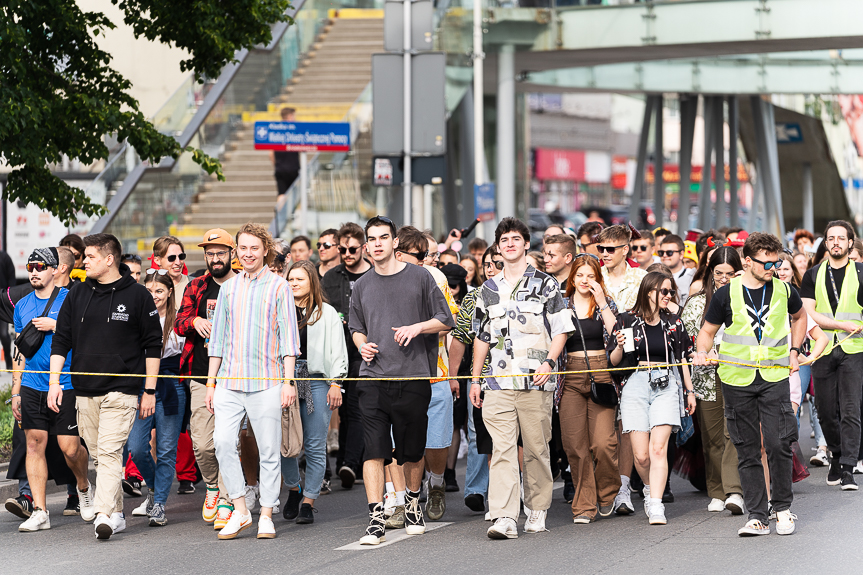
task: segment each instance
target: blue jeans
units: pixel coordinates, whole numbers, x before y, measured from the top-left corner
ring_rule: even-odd
[[[175,473],[177,445],[187,400],[185,388],[177,379],[161,379],[161,383],[175,386],[178,397],[178,412],[174,415],[165,415],[160,395],[156,394],[155,413],[145,419],[136,418],[128,440],[129,449],[134,463],[138,468],[144,480],[154,495],[154,502],[164,505],[168,497]],[[156,428],[156,463],[151,454],[150,445],[151,431]]]
[[[814,398],[810,397],[808,402],[810,420],[812,428],[815,434],[815,438],[816,446],[826,446],[826,441],[819,422],[817,410],[815,406]],[[811,365],[800,366],[799,371],[801,383],[801,389],[802,393],[801,398],[805,398],[805,396],[808,391],[810,385],[811,371]],[[798,428],[799,430],[800,418],[802,416],[803,404],[803,399],[801,399],[801,404],[797,412]]]
[[[331,411],[327,403],[327,394],[329,390],[329,383],[325,380],[314,380],[310,382],[314,407],[313,413],[307,414],[306,400],[300,400],[299,408],[303,429],[303,439],[306,461],[305,484],[303,495],[308,498],[314,500],[318,498],[324,478],[327,460],[326,445],[327,434],[331,415]],[[300,483],[300,476],[297,458],[291,458],[281,457],[281,469],[285,485],[291,488],[297,487]]]
[[[474,494],[481,494],[486,500],[488,496],[489,473],[488,456],[477,452],[476,435],[474,423],[472,406],[468,404],[468,444],[466,478],[466,483],[464,493],[465,497]]]

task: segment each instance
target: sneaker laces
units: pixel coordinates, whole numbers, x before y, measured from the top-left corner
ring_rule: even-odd
[[[93,489],[92,485],[89,485],[87,491],[79,492],[79,501],[84,507],[88,507],[93,505],[93,500],[92,493]]]
[[[759,530],[768,528],[764,523],[757,519],[754,519],[747,522],[746,527],[749,528],[759,529]]]
[[[218,487],[212,488],[209,486],[207,486],[205,500],[205,506],[209,508],[215,507],[220,493]]]
[[[405,505],[405,509],[406,519],[410,515],[414,516],[413,518],[409,518],[409,520],[418,522],[422,517],[422,511],[421,507],[419,503],[419,498],[408,498]]]

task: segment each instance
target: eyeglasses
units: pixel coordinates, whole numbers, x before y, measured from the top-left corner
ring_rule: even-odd
[[[150,268],[145,271],[148,276],[156,274],[163,276],[167,274],[169,270],[162,269]]]
[[[626,247],[625,243],[624,245],[614,246],[606,246],[600,245],[596,247],[600,253],[608,253],[610,254],[615,253],[616,250],[621,248]]]
[[[488,261],[483,264],[484,268],[489,268],[493,266],[499,270],[503,270],[504,266],[504,262],[500,261]]]
[[[124,262],[131,261],[139,264],[143,261],[142,260],[140,256],[136,254],[123,254],[121,257],[121,261]]]
[[[421,258],[424,259],[429,258],[433,260],[439,260],[440,256],[440,252],[435,251],[433,252],[426,252],[426,255],[427,254],[425,258]]]
[[[632,245],[631,248],[634,252],[647,251],[650,247],[646,245]]]
[[[670,295],[672,297],[676,296],[677,292],[676,290],[667,288],[662,288],[658,290],[657,291],[663,296],[668,296]]]
[[[784,260],[780,260],[768,262],[764,262],[752,257],[750,257],[751,260],[757,263],[762,265],[765,271],[774,268],[778,270],[781,266]]]
[[[676,253],[682,252],[684,250],[658,250],[657,253],[660,257],[670,257],[674,255]]]
[[[345,255],[346,253],[350,253],[352,255],[356,254],[359,249],[360,251],[361,247],[362,246],[356,246],[350,247],[340,246],[339,245],[338,250],[340,254]]]
[[[175,261],[179,258],[180,261],[184,261],[186,258],[186,254],[184,253],[179,253],[181,254],[165,256],[167,257],[166,258],[169,263],[173,263]]]
[[[227,249],[214,252],[205,252],[205,256],[209,259],[213,259],[217,258],[221,259],[230,253]]]
[[[46,271],[50,267],[46,264],[41,262],[35,263],[29,263],[25,266],[28,272],[34,272],[32,271],[41,272]]]
[[[726,273],[720,272],[714,270],[713,275],[715,279],[721,279],[725,278],[732,279],[736,274],[736,272],[730,272]]]
[[[335,245],[335,244],[328,242],[319,242],[316,244],[318,250],[325,249],[329,250],[330,249],[336,246]]]
[[[589,242],[585,243],[580,241],[579,240],[578,245],[581,249],[585,249],[590,246],[595,244],[597,242]]]
[[[427,251],[416,252],[412,252],[405,250],[395,250],[398,252],[409,255],[415,258],[419,261],[423,261],[427,257],[428,253]]]

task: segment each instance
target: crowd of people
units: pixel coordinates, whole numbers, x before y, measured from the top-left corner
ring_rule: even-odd
[[[518,218],[502,218],[491,245],[477,237],[462,245],[464,231],[452,230],[444,239],[378,215],[362,226],[352,222],[321,233],[315,245],[305,236],[276,241],[262,225],[249,223],[233,234],[221,228],[208,231],[199,244],[207,267],[189,274],[183,241],[168,235],[155,240],[148,266],[110,234],[66,237],[59,247],[37,247],[26,264],[30,282],[6,289],[0,300],[0,320],[14,323],[16,340],[11,404],[17,425],[9,477],[19,479],[19,495],[6,501],[6,509],[24,519],[19,531],[50,530],[46,481],[68,486],[65,513],[93,523],[96,538],[106,540],[125,530],[124,494],[143,498],[132,513],[156,527],[168,524],[167,502],[175,477],[182,495],[204,482],[202,520],[230,540],[253,525],[258,506],[257,538],[276,538],[274,514],[299,524],[314,524],[317,501],[338,477],[343,490],[363,481],[369,516],[359,542],[377,546],[393,528],[415,536],[446,515],[447,493],[461,491],[454,470],[464,436],[467,460],[463,504],[490,522],[487,537],[507,540],[523,533],[543,533],[558,478],[576,525],[635,513],[633,494],[640,495],[649,525],[668,524],[666,504],[675,501],[668,475],[675,468],[706,494],[707,512],[747,515],[740,536],[795,531],[792,503],[797,437],[805,401],[818,450],[807,463],[828,468],[827,485],[856,491],[855,473],[863,472],[860,417],[863,412],[863,246],[847,221],[830,221],[821,237],[800,229],[787,244],[773,235],[730,228],[678,234],[589,221],[576,231],[554,225],[544,232],[541,252],[529,252],[531,230]],[[703,458],[703,470],[685,470],[677,462]],[[90,457],[97,468],[95,486],[87,478]]]

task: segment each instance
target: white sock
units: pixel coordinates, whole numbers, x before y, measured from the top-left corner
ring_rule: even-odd
[[[628,488],[630,487],[630,478],[626,476],[620,475],[622,487]]]
[[[429,475],[429,483],[431,487],[439,487],[444,485],[443,475],[430,472]]]
[[[405,505],[405,491],[397,491],[396,494],[396,505],[401,506]]]
[[[391,493],[395,492],[394,485],[392,482],[387,482],[386,485],[386,493]]]
[[[655,498],[651,497],[650,500],[650,504],[652,505],[657,504],[661,504],[661,498]]]

